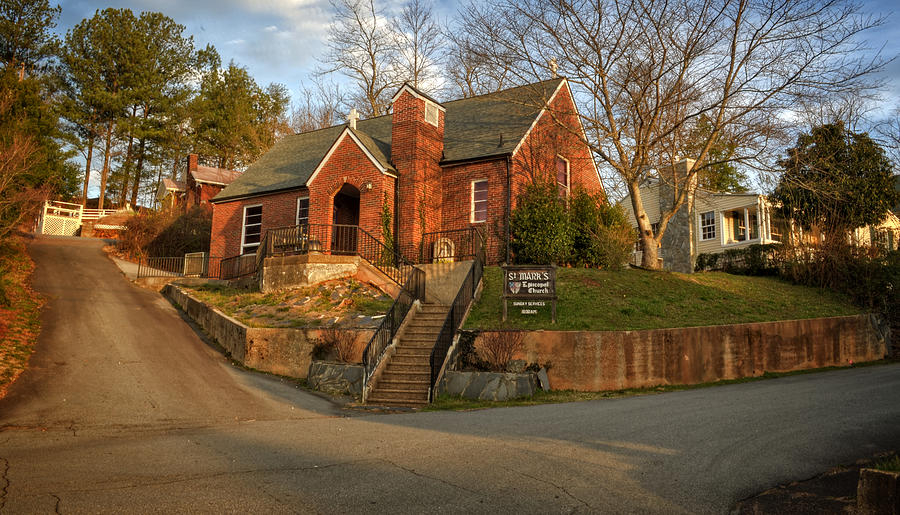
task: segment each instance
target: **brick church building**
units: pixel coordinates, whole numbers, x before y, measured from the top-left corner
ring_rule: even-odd
[[[562,196],[578,185],[596,193],[603,190],[590,150],[579,138],[583,133],[566,79],[554,79],[480,96],[440,103],[407,84],[394,95],[392,114],[358,121],[352,113],[348,123],[284,137],[211,201],[214,207],[210,255],[225,257],[254,252],[268,229],[303,224],[342,224],[358,226],[383,241],[383,209],[388,209],[397,247],[407,257],[418,255],[424,234],[476,227],[486,238],[488,261],[495,263],[505,260],[505,232],[510,210],[515,207],[516,197],[531,180],[555,180]]]

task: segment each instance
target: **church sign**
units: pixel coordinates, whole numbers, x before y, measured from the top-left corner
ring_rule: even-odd
[[[537,314],[539,307],[545,307],[550,301],[552,309],[552,322],[556,322],[556,266],[509,265],[503,267],[503,321],[507,320],[508,302],[512,303],[514,309],[520,309],[522,314],[529,315]]]

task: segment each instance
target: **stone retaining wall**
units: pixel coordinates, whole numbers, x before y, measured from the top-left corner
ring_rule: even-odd
[[[535,331],[527,333],[524,340],[524,350],[514,358],[543,365],[550,363],[548,374],[553,389],[571,389],[585,391],[613,390],[671,384],[693,384],[761,375],[766,372],[782,372],[831,366],[845,366],[851,363],[878,360],[884,358],[889,337],[874,315],[854,316],[702,327],[631,331],[585,332],[567,331]],[[480,343],[480,336],[475,343],[477,348]]]
[[[310,365],[307,379],[310,387],[332,395],[348,395],[358,399],[361,398],[364,370],[362,365],[356,365],[314,360]]]
[[[534,373],[509,373],[447,370],[444,374],[438,386],[438,394],[446,394],[476,400],[503,401],[519,397],[530,396],[534,394],[537,388],[537,380]]]
[[[359,258],[355,256],[334,256],[315,253],[311,254],[295,255],[279,257],[269,257],[264,260],[259,291],[266,293],[289,288],[310,286],[325,281],[355,276],[359,267]]]
[[[178,306],[214,340],[220,345],[231,358],[250,368],[285,376],[297,378],[306,378],[309,371],[314,342],[321,337],[321,329],[303,328],[251,328],[198,300],[177,285],[169,284],[163,290],[163,294]],[[370,329],[359,329],[357,339],[357,348],[361,358],[362,348],[375,332]]]

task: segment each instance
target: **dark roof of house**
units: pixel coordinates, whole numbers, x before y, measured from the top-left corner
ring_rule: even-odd
[[[441,103],[445,109],[444,156],[442,163],[461,162],[511,154],[535,122],[543,104],[556,90],[563,79],[557,78],[533,84],[514,88],[494,93]],[[342,124],[327,128],[284,137],[254,163],[239,177],[216,196],[214,201],[220,201],[303,187],[337,139],[348,125]],[[394,170],[391,161],[391,114],[359,121],[354,133],[380,164],[390,170]]]

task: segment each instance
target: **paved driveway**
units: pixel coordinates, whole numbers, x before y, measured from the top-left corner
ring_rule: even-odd
[[[780,482],[812,476],[834,464],[900,446],[900,365],[870,367],[699,390],[613,400],[457,413],[347,416],[329,402],[268,377],[237,370],[199,338],[160,295],[131,286],[102,253],[98,242],[69,239],[37,239],[30,247],[37,264],[34,287],[51,298],[43,316],[44,329],[31,365],[0,406],[0,512],[302,512],[616,512],[723,513],[737,500]]]

